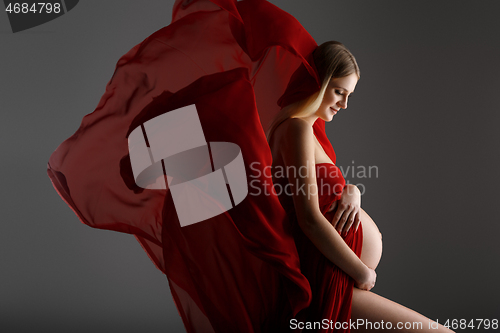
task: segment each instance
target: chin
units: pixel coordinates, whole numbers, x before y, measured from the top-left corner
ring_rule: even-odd
[[[334,114],[329,110],[331,109],[326,109],[328,110],[324,113],[324,117],[321,118],[326,122],[329,122],[333,120],[335,116],[335,114]]]
[[[330,122],[334,119],[334,115],[329,115],[325,117],[322,119],[326,122]]]
[[[331,122],[333,119],[335,115],[329,110],[331,109],[328,109],[322,112],[317,114],[319,118],[325,121],[326,122]]]

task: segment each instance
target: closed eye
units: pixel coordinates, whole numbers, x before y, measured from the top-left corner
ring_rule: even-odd
[[[335,92],[337,95],[344,96],[347,98],[347,97],[351,97],[353,95],[351,94],[347,95],[345,92],[344,94],[342,90],[335,90]]]
[[[346,98],[350,96],[350,95],[345,94],[347,93],[343,93],[343,91],[339,90],[335,90],[335,93],[340,96],[342,96]]]

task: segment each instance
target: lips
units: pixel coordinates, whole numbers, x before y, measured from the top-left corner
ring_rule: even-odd
[[[337,110],[336,110],[331,107],[330,108],[330,109],[334,115],[339,111]]]

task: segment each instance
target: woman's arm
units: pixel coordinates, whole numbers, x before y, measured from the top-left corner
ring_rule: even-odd
[[[284,123],[283,134],[280,147],[282,157],[287,168],[296,169],[287,172],[293,193],[293,201],[299,225],[305,234],[326,257],[355,280],[357,288],[369,290],[375,285],[376,273],[364,264],[345,242],[329,221],[324,217],[319,208],[319,203],[316,177],[314,149],[313,128],[304,120],[297,118],[292,118]]]

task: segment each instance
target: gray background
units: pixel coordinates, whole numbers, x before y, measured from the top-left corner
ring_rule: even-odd
[[[362,75],[347,111],[340,112],[326,128],[341,166],[378,166],[378,177],[364,178],[347,176],[347,180],[367,187],[361,204],[379,226],[384,238],[384,254],[378,269],[378,280],[374,291],[442,322],[446,319],[500,318],[499,220],[498,192],[500,185],[498,166],[500,71],[500,6],[498,1],[382,1],[282,0],[272,2],[295,16],[319,43],[333,39],[341,41],[357,56]],[[1,195],[0,253],[0,331],[5,332],[183,332],[182,324],[172,300],[165,277],[155,268],[133,236],[94,229],[82,224],[54,190],[46,173],[46,164],[50,155],[58,145],[76,131],[83,116],[94,110],[120,56],[149,35],[170,22],[173,0],[82,1],[69,13],[53,21],[20,33],[12,34],[5,13],[0,13]]]

